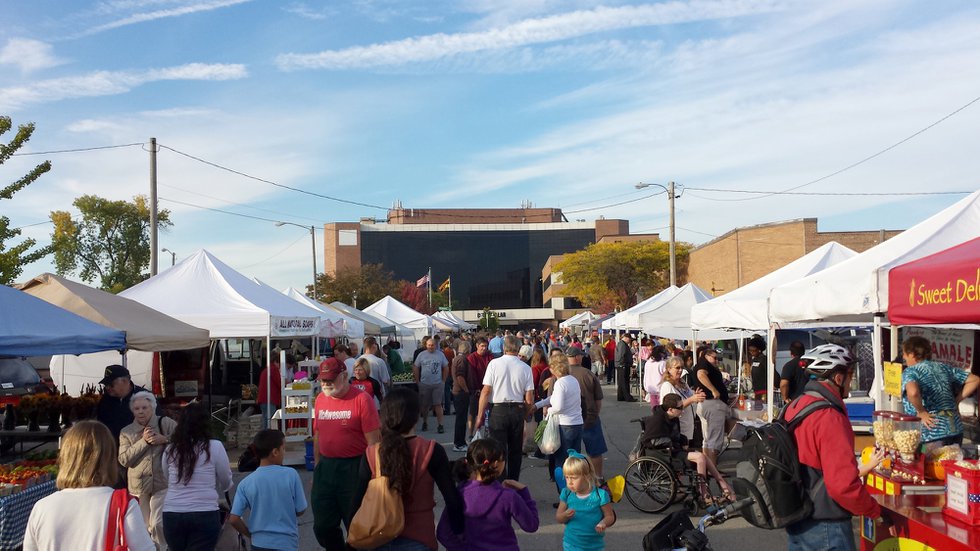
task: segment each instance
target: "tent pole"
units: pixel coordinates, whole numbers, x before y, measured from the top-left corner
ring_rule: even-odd
[[[767,409],[770,421],[774,418],[774,383],[776,382],[773,378],[775,370],[775,355],[776,337],[774,327],[770,325],[767,336],[768,337],[769,351],[767,355],[767,382],[768,380],[767,394],[768,402]]]
[[[890,347],[891,355],[893,358],[900,352],[899,337],[900,326],[890,326]],[[889,395],[889,402],[890,410],[895,411],[902,411],[900,407],[901,405],[899,401],[896,397]]]
[[[875,401],[875,409],[880,410],[883,406],[883,371],[882,358],[883,354],[882,345],[882,318],[881,314],[875,314],[873,320],[873,329],[872,340],[874,364],[874,382],[871,388],[878,390],[871,395]]]
[[[737,372],[738,376],[737,390],[737,394],[741,394],[743,374],[744,350],[744,336],[740,335],[737,340],[738,346]]]
[[[266,381],[266,401],[267,405],[266,426],[270,426],[272,413],[271,412],[271,330],[269,335],[267,335],[267,348]]]

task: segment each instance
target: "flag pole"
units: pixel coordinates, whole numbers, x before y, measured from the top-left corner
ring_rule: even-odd
[[[428,301],[429,307],[431,310],[432,302],[432,284],[431,271],[431,267],[429,267],[428,272]]]
[[[450,311],[452,310],[451,289],[451,276],[450,276],[446,278],[449,283],[447,287],[448,293],[448,306]]]

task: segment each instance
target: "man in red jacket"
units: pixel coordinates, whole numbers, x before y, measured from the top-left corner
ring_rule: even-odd
[[[848,396],[853,372],[854,359],[846,349],[838,345],[826,344],[815,348],[802,357],[813,362],[806,369],[819,379],[807,383],[805,393],[788,405],[785,418],[788,423],[808,404],[821,400],[828,400],[834,406],[811,412],[793,431],[803,472],[803,481],[813,503],[813,513],[811,517],[788,526],[788,549],[793,550],[856,550],[851,520],[852,516],[861,515],[872,518],[881,518],[881,507],[867,491],[859,476],[854,453],[854,434],[847,416],[843,399]],[[883,521],[894,535],[894,527],[882,516]]]

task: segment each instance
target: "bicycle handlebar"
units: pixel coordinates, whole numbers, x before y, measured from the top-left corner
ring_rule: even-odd
[[[705,516],[701,521],[701,526],[705,527],[725,522],[730,517],[734,515],[743,509],[755,503],[754,498],[748,497],[728,505],[716,512]]]

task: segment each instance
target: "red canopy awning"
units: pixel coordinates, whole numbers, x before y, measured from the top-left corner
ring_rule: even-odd
[[[953,324],[960,323],[980,323],[980,237],[956,246],[896,267],[889,271],[889,291],[888,316],[891,323],[897,325]]]

